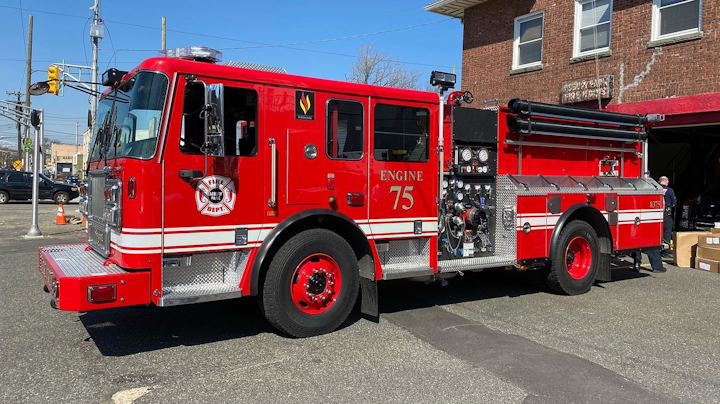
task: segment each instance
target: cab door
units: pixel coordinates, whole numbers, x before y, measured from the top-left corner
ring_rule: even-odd
[[[436,250],[437,206],[435,201],[438,185],[436,145],[438,123],[437,118],[437,106],[403,101],[372,100],[371,105],[371,155],[369,175],[370,196],[369,201],[369,227],[376,242],[389,240],[388,244],[379,249],[381,262],[384,277],[396,276],[402,278],[404,272],[436,267],[437,257],[429,252]]]
[[[10,172],[6,178],[6,183],[10,194],[10,198],[19,200],[30,199],[32,192],[32,179],[28,173],[18,172]]]
[[[164,158],[164,217],[163,250],[165,254],[230,250],[257,246],[262,232],[265,195],[263,191],[263,154],[258,152],[263,140],[262,104],[263,86],[244,82],[199,77],[194,82],[187,82],[182,77],[177,89]],[[216,148],[216,155],[205,156],[203,151],[205,119],[201,113],[204,101],[205,88],[212,84],[223,84],[224,115],[222,121],[223,132],[221,146]]]
[[[326,192],[335,197],[336,201],[331,207],[362,224],[366,223],[368,218],[369,199],[368,190],[368,156],[367,127],[368,115],[367,98],[344,95],[340,96],[328,95],[323,103],[325,107],[324,120],[324,152],[321,156],[325,159],[323,172]]]

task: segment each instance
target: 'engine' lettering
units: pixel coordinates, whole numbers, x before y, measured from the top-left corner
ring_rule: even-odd
[[[423,181],[423,171],[391,170],[381,170],[380,181]]]

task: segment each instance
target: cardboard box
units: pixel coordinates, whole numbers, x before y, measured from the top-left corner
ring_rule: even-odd
[[[698,246],[703,247],[720,248],[720,234],[706,233],[698,236]]]
[[[720,273],[720,261],[713,260],[701,258],[697,258],[695,264],[695,268],[698,269],[715,273]]]
[[[694,250],[697,246],[699,236],[710,234],[702,231],[693,231],[691,232],[674,232],[673,237],[674,250],[673,253],[673,264],[682,267],[691,267],[691,257],[695,255]]]
[[[697,257],[702,258],[708,260],[720,261],[720,248],[698,247],[697,252]]]
[[[716,235],[720,235],[720,227],[715,227],[716,228],[711,228],[710,231],[711,233]],[[717,222],[716,225],[717,226]]]

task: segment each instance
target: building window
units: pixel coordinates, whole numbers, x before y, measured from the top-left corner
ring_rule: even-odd
[[[577,0],[575,10],[574,56],[578,57],[610,50],[611,24],[612,4],[612,0]]]
[[[362,159],[364,147],[363,112],[363,105],[357,101],[332,100],[327,102],[326,135],[326,151],[329,158],[336,159],[358,160]]]
[[[687,34],[696,33],[701,31],[702,7],[702,0],[653,0],[653,19],[652,36],[653,40],[663,39]]]
[[[374,158],[378,161],[409,162],[428,162],[429,148],[429,109],[395,105],[376,104],[374,111]]]
[[[544,11],[540,11],[515,18],[514,50],[513,55],[513,69],[518,69],[537,66],[541,66],[542,54]]]

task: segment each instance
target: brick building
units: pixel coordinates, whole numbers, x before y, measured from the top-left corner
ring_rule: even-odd
[[[720,92],[720,2],[715,0],[517,0],[441,0],[429,5],[425,9],[463,19],[463,47],[462,88],[473,91],[477,99],[499,98],[502,103],[516,97],[555,103],[571,103],[578,98],[582,101],[599,93],[603,104],[632,102],[715,92]],[[586,90],[585,96],[571,89],[579,87]],[[597,76],[601,76],[601,86],[596,86]]]
[[[661,175],[669,176],[682,201],[698,197],[720,207],[720,163],[718,149],[720,141],[720,0],[438,0],[426,6],[425,10],[461,19],[463,27],[462,89],[472,91],[476,100],[498,99],[501,106],[516,97],[543,102],[560,103],[639,114],[660,114],[664,120],[654,122],[649,143],[649,168],[655,178]],[[720,221],[720,211],[712,214]]]

